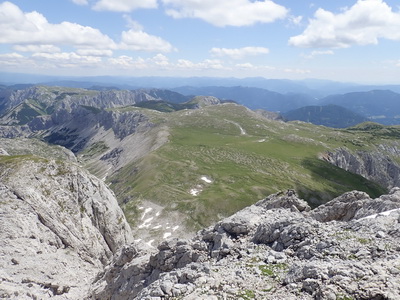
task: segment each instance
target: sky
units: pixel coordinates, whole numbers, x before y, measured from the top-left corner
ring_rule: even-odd
[[[199,76],[218,77],[262,77],[274,79],[302,79],[309,78],[368,83],[400,84],[400,2],[396,0],[337,0],[333,1],[319,0],[309,1],[285,0],[56,0],[13,0],[0,3],[0,71],[8,72],[66,76],[164,76],[187,77]]]

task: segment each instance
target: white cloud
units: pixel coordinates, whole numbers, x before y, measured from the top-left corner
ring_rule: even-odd
[[[148,65],[145,60],[141,58],[133,59],[132,57],[123,55],[118,57],[108,59],[108,62],[111,66],[124,69],[147,69]]]
[[[12,53],[0,54],[0,65],[4,68],[11,68],[8,70],[13,71],[18,70],[18,68],[22,66],[25,68],[31,68],[36,69],[37,67],[31,60],[20,54],[13,52],[15,53]]]
[[[253,64],[249,63],[245,63],[241,64],[236,64],[236,67],[244,69],[254,69],[256,68]]]
[[[61,52],[60,46],[71,46],[78,49],[77,54],[85,56],[108,56],[112,55],[112,50],[156,51],[159,52],[169,52],[174,50],[171,44],[159,37],[151,35],[143,31],[140,25],[128,17],[125,18],[132,29],[121,32],[121,40],[118,44],[113,40],[99,30],[94,28],[74,23],[67,22],[63,22],[59,24],[50,24],[43,15],[37,12],[24,13],[15,5],[9,2],[0,3],[0,44],[14,44],[14,50],[25,52],[52,53],[57,52]]]
[[[302,19],[303,21],[303,16],[291,16],[293,15],[289,16],[289,19],[290,23],[291,23],[297,26],[301,25]]]
[[[274,67],[269,66],[265,65],[254,65],[250,63],[243,63],[241,64],[236,64],[235,67],[240,69],[249,70],[254,70],[252,71],[259,70],[276,70],[276,68]]]
[[[145,59],[139,57],[135,59],[129,56],[121,56],[114,58],[107,59],[111,65],[119,68],[135,70],[158,70],[175,69],[174,65],[170,63],[168,58],[162,54],[158,54],[153,57]]]
[[[83,5],[88,5],[88,0],[72,0],[72,2],[76,3],[74,4]]]
[[[14,53],[10,53],[0,54],[1,59],[2,58],[15,58],[19,59],[24,57],[24,56],[18,53],[12,52]]]
[[[37,12],[24,13],[15,5],[9,2],[4,2],[0,4],[0,34],[0,43],[4,44],[35,45],[61,45],[84,46],[90,46],[98,48],[109,48],[115,43],[108,36],[103,34],[97,29],[90,27],[80,25],[75,23],[65,22],[58,24],[50,24],[43,15]]]
[[[90,56],[83,56],[73,52],[62,52],[58,53],[35,53],[30,56],[26,56],[16,53],[9,53],[0,55],[0,65],[4,68],[13,68],[10,70],[19,70],[33,72],[31,71],[44,70],[57,70],[57,72],[62,68],[76,71],[78,69],[85,69],[90,68],[95,69],[102,66],[100,57]]]
[[[152,59],[155,64],[161,67],[166,67],[170,66],[170,64],[169,60],[165,55],[161,54],[157,54],[157,55],[152,58],[154,59]]]
[[[400,12],[393,12],[391,7],[386,4],[383,0],[358,0],[356,4],[349,8],[343,8],[343,12],[336,14],[320,8],[315,12],[314,19],[309,20],[309,25],[301,35],[296,36],[289,38],[289,44],[298,47],[345,48],[354,45],[360,45],[377,44],[380,38],[400,41]]]
[[[161,0],[167,7],[171,7],[166,10],[166,14],[174,18],[196,18],[201,19],[216,26],[245,26],[252,25],[256,23],[269,23],[285,17],[288,11],[285,7],[277,4],[270,0],[257,1],[243,0],[186,0]]]
[[[321,50],[315,50],[313,51],[309,54],[303,54],[302,56],[307,59],[311,59],[317,56],[326,55],[334,55],[334,52],[331,50],[319,51]]]
[[[71,52],[61,52],[59,53],[35,53],[31,55],[22,55],[18,53],[14,53],[0,54],[0,68],[5,71],[38,72],[51,74],[80,75],[121,74],[121,70],[126,74],[134,74],[138,76],[170,75],[191,76],[267,76],[277,78],[284,76],[296,78],[301,78],[311,71],[302,69],[290,68],[287,69],[264,65],[247,63],[236,64],[232,64],[215,59],[208,59],[201,61],[193,61],[185,59],[180,59],[172,61],[166,56],[160,53],[148,58],[136,57],[128,55],[122,55],[114,57],[108,57],[92,55],[84,55],[83,53]]]
[[[50,53],[61,52],[61,50],[60,48],[53,45],[16,45],[12,48],[16,51],[25,52],[35,52]]]
[[[37,61],[40,61],[44,63],[49,63],[53,66],[58,67],[77,67],[75,66],[84,67],[97,67],[101,61],[101,57],[91,56],[86,56],[80,55],[74,52],[63,52],[59,53],[36,53],[31,56]]]
[[[136,9],[143,8],[157,8],[157,0],[99,0],[93,7],[95,10],[123,12],[130,12]]]
[[[260,47],[244,47],[242,48],[211,48],[210,53],[214,56],[219,57],[226,56],[230,57],[234,59],[240,59],[247,56],[251,56],[263,54],[267,54],[269,53],[269,49],[268,48]]]
[[[283,71],[287,73],[304,74],[308,74],[312,72],[310,70],[302,69],[294,68],[296,69],[290,68],[285,68]]]
[[[104,57],[108,57],[112,56],[113,52],[112,50],[108,50],[92,49],[79,49],[75,52],[79,55],[84,56],[89,56]]]
[[[131,18],[129,15],[125,14],[124,13],[123,17],[127,23],[127,27],[134,30],[139,31],[143,30],[143,26],[139,23]]]
[[[178,69],[195,70],[211,70],[209,69],[218,70],[222,70],[227,69],[227,68],[223,66],[222,62],[218,60],[213,60],[207,59],[202,62],[196,63],[193,62],[188,60],[183,59],[179,59],[176,65],[175,65]]]
[[[149,51],[166,52],[170,52],[174,50],[174,49],[170,43],[157,36],[150,35],[143,31],[137,31],[132,29],[127,31],[122,32],[122,36],[121,43],[118,48],[139,51]]]

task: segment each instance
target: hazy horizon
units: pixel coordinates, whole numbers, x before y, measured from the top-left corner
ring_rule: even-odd
[[[288,79],[292,80],[317,79],[366,84],[400,84],[400,55],[398,49],[400,38],[400,13],[397,0],[319,1],[305,2],[274,0],[253,1],[247,0],[223,0],[217,1],[203,0],[200,6],[196,0],[40,0],[33,1],[13,0],[0,3],[0,67],[3,72],[39,74],[53,76],[113,76],[136,77],[150,76],[161,77],[234,77],[238,78],[259,77],[270,79]]]

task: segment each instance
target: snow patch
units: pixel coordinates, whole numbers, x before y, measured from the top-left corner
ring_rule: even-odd
[[[147,228],[151,226],[151,223],[150,223],[153,219],[155,217],[151,217],[145,220],[144,221],[138,228]]]
[[[150,240],[150,241],[146,243],[149,247],[153,247],[152,244],[154,241],[155,240]]]
[[[180,227],[178,225],[174,227],[172,229],[173,233],[174,232]]]
[[[166,232],[165,234],[164,232],[163,239],[165,239],[172,235],[173,234],[169,232]]]
[[[150,208],[146,208],[141,218],[141,220],[143,220],[146,214],[152,211],[152,208],[148,207]]]
[[[200,193],[202,191],[196,188],[192,188],[190,191],[190,194],[193,196],[198,196]]]
[[[267,140],[263,139],[258,140],[259,143],[265,142]]]
[[[392,212],[399,211],[400,213],[400,209],[393,209],[391,210],[390,210],[379,213],[368,216],[358,219],[359,220],[370,219],[374,219],[378,217],[385,216],[389,216]]]
[[[207,183],[211,183],[213,181],[206,176],[202,176],[201,179],[202,180]]]

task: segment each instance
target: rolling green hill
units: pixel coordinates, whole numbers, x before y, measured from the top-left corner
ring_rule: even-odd
[[[158,126],[167,126],[169,130],[168,142],[139,161],[130,163],[110,178],[111,186],[116,193],[130,221],[135,222],[135,208],[142,201],[154,202],[164,207],[166,212],[180,212],[184,216],[182,221],[195,228],[211,224],[211,222],[233,213],[272,193],[289,188],[296,189],[311,205],[316,206],[344,192],[355,189],[365,191],[372,196],[379,196],[385,189],[361,177],[338,168],[319,158],[325,151],[345,145],[351,149],[356,149],[363,145],[363,140],[381,139],[365,132],[336,130],[303,123],[287,123],[269,120],[242,106],[231,104],[225,104],[194,110],[187,110],[153,115],[149,109],[148,114]],[[369,143],[362,148],[368,148]]]

